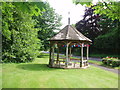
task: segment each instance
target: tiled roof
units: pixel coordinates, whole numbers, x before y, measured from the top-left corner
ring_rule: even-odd
[[[50,37],[50,42],[51,40],[54,41],[58,41],[61,40],[59,41],[69,40],[67,41],[73,40],[71,41],[76,40],[74,41],[78,40],[76,41],[82,41],[93,42],[91,40],[86,37],[75,28],[70,25],[65,26],[61,31],[60,29],[60,32],[51,38]]]

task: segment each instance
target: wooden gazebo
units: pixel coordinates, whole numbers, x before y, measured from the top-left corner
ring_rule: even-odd
[[[50,42],[50,52],[49,63],[49,67],[62,68],[85,68],[89,66],[87,60],[88,60],[89,46],[89,45],[92,41],[86,37],[75,28],[70,25],[65,26],[62,30],[60,30],[58,34],[57,34],[49,40]],[[81,51],[80,56],[81,56],[79,60],[70,59],[72,46],[75,45],[77,45],[75,44],[80,45]],[[66,47],[65,46],[66,50],[66,54],[65,56],[61,58],[59,54],[59,50],[61,46],[61,45],[65,45]],[[87,48],[86,58],[84,61],[83,56],[83,47],[86,46]],[[56,57],[57,56],[55,60],[54,48],[56,47],[57,49],[57,53]]]

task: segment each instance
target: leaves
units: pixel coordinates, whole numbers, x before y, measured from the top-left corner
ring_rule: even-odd
[[[3,41],[2,39],[3,50],[2,48],[3,54],[3,61],[6,62],[24,62],[33,60],[39,53],[38,51],[40,48],[40,41],[37,37],[37,35],[38,29],[34,28],[35,24],[36,24],[35,20],[32,19],[32,15],[34,15],[29,11],[34,9],[29,9],[31,10],[27,11],[28,10],[27,8],[31,7],[31,4],[22,2],[21,3],[17,2],[8,2],[10,3],[4,2],[2,5],[2,27],[3,25],[2,29]],[[36,11],[36,12],[31,12],[35,14],[37,12],[39,12],[39,16],[40,14],[40,10]],[[37,7],[34,5],[36,10]],[[24,10],[25,9],[27,10]]]
[[[50,38],[55,34],[54,30],[59,30],[59,28],[61,25],[60,20],[61,22],[61,16],[56,13],[55,12],[53,8],[51,7],[50,6],[48,3],[44,3],[46,4],[42,4],[44,5],[44,9],[41,10],[43,10],[42,15],[42,16],[33,17],[37,20],[36,28],[39,28],[38,34],[38,38],[42,40],[42,46],[43,44],[42,49],[43,51],[45,49],[46,51],[49,47],[48,48],[49,44],[49,40],[48,42],[49,38]]]
[[[99,34],[100,36],[101,31],[99,29],[99,24],[98,24],[100,20],[100,16],[97,14],[95,14],[93,13],[94,9],[93,10],[90,6],[90,8],[86,8],[85,13],[83,19],[76,23],[76,25],[75,25],[78,31],[82,32],[84,35],[93,40],[94,40],[94,38],[98,36]]]
[[[91,2],[94,0],[86,0],[88,1],[82,0],[73,0],[73,4],[74,2],[77,6],[77,4],[86,5],[88,6],[92,4]]]
[[[83,1],[79,2],[81,1],[78,2],[78,0],[74,0],[72,1],[76,4],[81,4],[82,5],[86,4],[88,6],[86,7],[95,6],[92,8],[96,10],[94,11],[96,14],[105,15],[112,19],[113,20],[114,20],[118,19],[120,22],[120,8],[119,10],[120,6],[120,1],[116,2],[114,0],[114,2],[109,0],[105,1],[107,0],[103,0],[96,3],[98,4],[94,5],[92,3],[93,0],[91,0],[88,2],[81,2]]]
[[[104,51],[104,50],[108,50],[107,51],[112,53],[112,52],[117,54],[118,52],[119,54],[120,47],[119,49],[120,42],[119,44],[120,35],[119,37],[120,33],[119,29],[120,27],[119,28],[118,23],[120,23],[118,20],[113,21],[110,19],[108,19],[107,17],[102,20],[104,21],[101,21],[101,27],[99,28],[101,28],[105,31],[102,35],[98,36],[95,40],[95,48],[100,49]]]
[[[49,48],[48,46],[49,42],[47,41],[50,37],[54,35],[54,31],[53,30],[58,28],[60,26],[60,22],[61,18],[59,15],[54,12],[53,7],[52,9],[48,3],[38,2],[3,2],[2,5],[2,43],[3,47],[2,51],[3,53],[2,57],[4,62],[26,62],[31,61],[38,56],[40,48],[46,46],[44,47]]]

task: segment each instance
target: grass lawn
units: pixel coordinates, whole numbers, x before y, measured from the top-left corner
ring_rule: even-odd
[[[120,55],[116,55],[104,54],[91,54],[88,56],[93,57],[98,57],[102,58],[107,56],[112,57],[118,57],[120,60]]]
[[[2,67],[2,87],[5,88],[118,88],[118,75],[114,73],[107,71],[101,69],[93,66],[88,67],[90,68],[84,69],[59,69],[49,68],[47,67],[48,61],[48,54],[42,54],[44,55],[40,58],[36,58],[36,60],[32,62],[28,63],[21,63],[17,64],[13,63],[3,64]]]
[[[98,61],[92,60],[88,60],[89,63],[97,64],[98,65],[102,65],[103,64],[102,61]]]
[[[109,68],[118,69],[120,69],[120,65],[119,67],[114,67],[106,65],[103,64],[102,61],[89,60],[87,61],[90,63],[91,63],[95,64]]]

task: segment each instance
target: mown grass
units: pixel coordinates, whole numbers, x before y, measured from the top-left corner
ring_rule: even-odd
[[[48,61],[48,54],[44,54],[40,57],[42,58],[36,58],[36,60],[32,62],[28,63],[18,63],[20,64],[11,63],[3,64],[2,71],[2,83],[3,81],[2,87],[5,88],[117,88],[118,86],[118,75],[114,73],[92,66],[86,69],[59,69],[51,68],[47,67]]]
[[[91,54],[88,56],[92,57],[96,57],[103,58],[107,56],[112,57],[118,57],[120,60],[120,55],[116,55],[106,54]]]
[[[102,65],[103,64],[102,61],[98,61],[92,60],[88,60],[89,63],[97,64],[98,65]]]
[[[91,63],[95,64],[109,68],[116,69],[120,69],[120,67],[114,67],[103,64],[102,61],[89,60],[87,61],[90,63]]]

